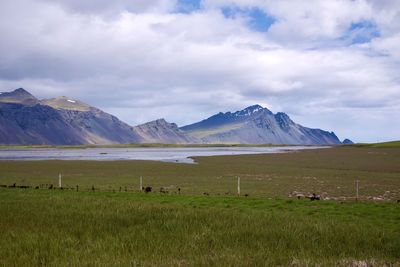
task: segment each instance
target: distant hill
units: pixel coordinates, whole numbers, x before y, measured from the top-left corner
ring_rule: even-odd
[[[175,123],[169,123],[164,120],[166,119],[161,119],[153,121],[133,127],[134,131],[139,134],[140,137],[147,143],[161,143],[176,144],[199,143],[200,141],[195,138],[188,135],[183,131],[179,129]]]
[[[204,120],[181,128],[191,136],[199,139],[207,143],[233,143],[256,144],[280,144],[303,145],[337,145],[342,143],[334,133],[318,129],[313,129],[302,126],[292,121],[287,114],[280,112],[275,114],[266,108],[259,105],[254,105],[233,113],[229,112],[223,113],[221,112]]]
[[[353,141],[352,141],[349,139],[344,139],[342,143],[342,144],[346,145],[350,145],[354,144]]]

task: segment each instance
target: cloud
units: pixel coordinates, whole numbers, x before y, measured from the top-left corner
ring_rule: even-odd
[[[380,140],[399,138],[400,126],[392,126],[391,131],[377,130],[371,125],[388,125],[398,117],[400,106],[400,75],[397,70],[400,64],[400,37],[399,5],[397,1],[315,1],[311,4],[306,1],[217,0],[191,1],[95,1],[5,0],[0,3],[0,33],[2,37],[0,44],[0,90],[24,87],[41,97],[64,95],[80,99],[114,114],[129,123],[135,124],[163,117],[180,125],[196,121],[220,111],[236,110],[258,102],[276,112],[285,111],[305,125],[333,130],[342,138],[348,137],[361,141],[376,141],[378,132]],[[236,13],[227,17],[226,8]],[[259,25],[266,25],[265,30],[260,30]],[[372,124],[368,117],[376,120]]]
[[[174,10],[176,4],[174,1],[166,0],[137,0],[133,1],[129,0],[115,0],[111,1],[107,0],[87,0],[83,1],[79,0],[39,0],[46,4],[59,6],[69,12],[85,14],[93,14],[105,16],[112,16],[119,13],[123,12],[140,13],[149,12],[158,13],[162,13]]]

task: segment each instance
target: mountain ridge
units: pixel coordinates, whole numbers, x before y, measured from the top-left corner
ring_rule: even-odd
[[[94,108],[85,103],[78,100],[74,99],[64,96],[61,96],[57,97],[48,99],[44,99],[40,101],[41,104],[49,106],[60,110],[62,109],[67,110],[86,111],[89,111]]]
[[[232,143],[257,144],[279,144],[302,145],[339,145],[341,142],[334,133],[318,129],[312,129],[298,124],[292,121],[286,113],[280,112],[273,114],[270,110],[259,105],[253,105],[242,110],[234,112],[219,113],[199,122],[181,127],[182,130],[186,131],[189,135],[200,139],[206,143]]]
[[[11,92],[4,92],[0,93],[0,102],[5,103],[12,103],[30,105],[34,105],[39,103],[39,100],[23,88],[18,88]]]
[[[336,145],[341,144],[335,133],[317,129],[313,129],[302,126],[292,121],[286,113],[280,112],[275,114],[268,109],[259,105],[253,105],[235,112],[220,112],[204,120],[188,125],[179,128],[175,123],[169,123],[163,118],[135,126],[131,126],[121,121],[116,117],[79,100],[63,96],[39,100],[23,88],[19,88],[11,92],[0,93],[0,144],[42,144],[69,145],[94,144],[162,143],[192,144],[205,143],[271,144],[326,145]]]

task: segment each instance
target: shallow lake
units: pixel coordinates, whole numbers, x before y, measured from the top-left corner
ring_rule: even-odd
[[[195,163],[190,157],[203,156],[234,155],[253,154],[276,153],[284,153],[307,149],[314,149],[323,147],[309,146],[283,146],[281,147],[212,147],[190,148],[96,148],[74,149],[41,148],[19,149],[0,149],[0,160],[15,160],[19,161],[36,160],[90,160],[105,161],[128,160],[147,160],[171,162],[182,163]]]

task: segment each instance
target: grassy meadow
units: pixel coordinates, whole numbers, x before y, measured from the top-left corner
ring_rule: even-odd
[[[385,266],[400,266],[400,206],[392,203],[341,203],[331,201],[315,202],[303,200],[267,200],[262,198],[214,197],[130,193],[80,192],[53,190],[0,189],[0,266]]]
[[[362,147],[379,148],[400,148],[400,141],[390,141],[388,142],[377,143],[365,144],[357,144],[351,145],[357,147]]]
[[[79,184],[79,190],[0,188],[0,266],[400,266],[400,197],[400,149],[345,146],[330,149],[310,150],[284,154],[274,154],[204,157],[195,158],[197,164],[183,164],[143,161],[98,162],[94,161],[17,161],[0,162],[0,185],[23,185],[58,184],[58,174],[63,173],[63,186],[74,188]],[[326,201],[313,201],[287,197],[294,191],[306,194],[314,192],[330,199]],[[143,186],[153,186],[153,192],[146,194],[138,191],[139,176],[143,176]],[[360,201],[354,201],[356,179],[360,181]],[[241,197],[236,196],[237,176],[241,177]],[[158,193],[160,187],[164,187],[169,193]]]
[[[139,191],[139,177],[143,176],[143,185],[152,187],[156,192],[162,187],[168,187],[170,192],[176,192],[179,187],[182,194],[191,195],[200,195],[206,193],[212,195],[236,195],[237,189],[237,176],[241,177],[241,192],[251,196],[274,197],[286,197],[294,191],[307,195],[314,192],[335,199],[351,198],[355,196],[355,180],[360,180],[360,198],[365,199],[383,197],[394,200],[400,199],[400,149],[394,148],[361,148],[348,146],[328,149],[308,150],[293,153],[231,156],[199,157],[195,158],[197,164],[182,164],[145,161],[110,161],[106,162],[96,161],[16,161],[0,162],[0,185],[10,185],[14,183],[18,185],[58,184],[58,174],[62,173],[63,186],[75,188],[77,184],[81,190],[90,190],[93,186],[97,189],[104,191],[122,190]]]

